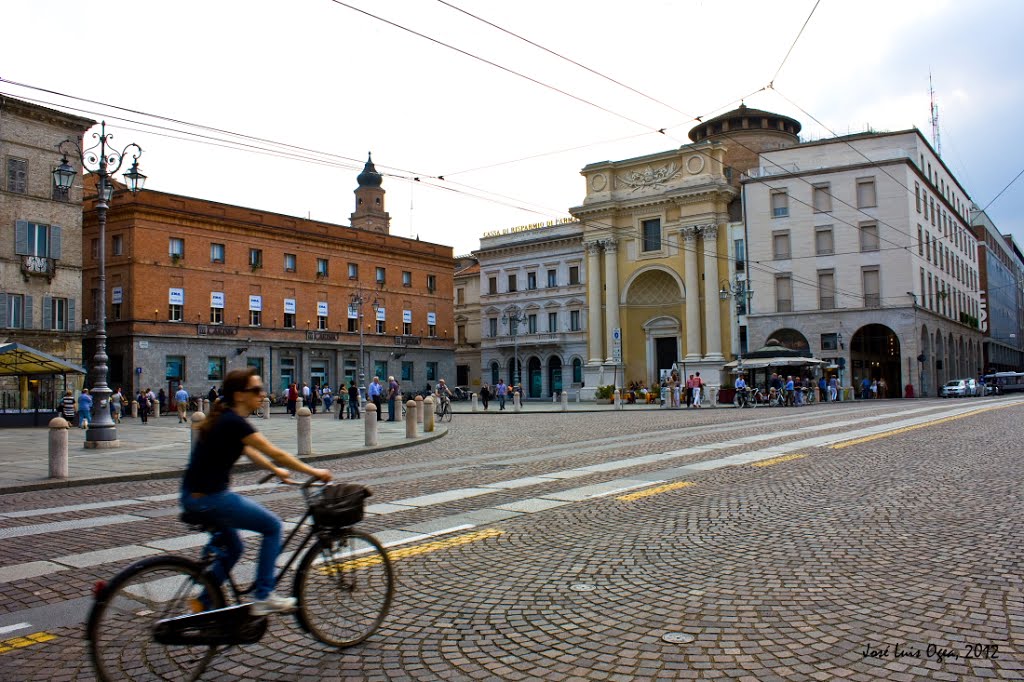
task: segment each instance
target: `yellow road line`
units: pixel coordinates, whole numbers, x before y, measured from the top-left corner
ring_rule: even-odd
[[[431,552],[455,547],[500,535],[503,531],[499,529],[492,528],[473,532],[451,538],[426,543],[419,545],[393,550],[387,552],[389,559],[393,562],[403,559]],[[382,560],[380,554],[374,553],[365,556],[357,557],[335,564],[319,567],[321,572],[328,574],[340,571],[365,569],[380,564]]]
[[[47,632],[38,632],[20,637],[0,641],[0,654],[5,654],[13,650],[30,646],[52,640],[57,637]]]
[[[797,454],[789,454],[770,459],[752,463],[751,466],[756,467],[766,467],[785,462],[803,458],[807,456],[806,454]]]
[[[887,437],[960,419],[979,414],[983,412],[1014,406],[1016,404],[1007,404],[988,407],[970,411],[963,414],[939,419],[915,425],[892,430],[848,441],[843,442],[829,446],[832,449],[841,449],[855,445],[876,440]]]
[[[617,497],[617,501],[631,501],[670,491],[696,485],[692,482],[683,481],[679,482],[662,485]]]

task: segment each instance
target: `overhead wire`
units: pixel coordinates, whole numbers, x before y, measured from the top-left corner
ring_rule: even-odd
[[[794,39],[775,73],[769,81],[768,87],[773,87],[774,82],[777,78],[807,26],[819,4],[820,4],[820,0],[816,0],[816,1],[809,14],[802,25],[800,30]]]

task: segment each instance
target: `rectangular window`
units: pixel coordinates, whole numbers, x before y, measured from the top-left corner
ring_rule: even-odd
[[[830,255],[834,254],[834,238],[832,226],[816,227],[815,236],[815,241],[816,255]]]
[[[296,326],[296,313],[287,313],[287,312],[283,314],[283,324],[285,328],[294,329]]]
[[[776,312],[792,312],[792,287],[791,278],[788,274],[775,277],[776,308]]]
[[[581,312],[578,310],[571,310],[570,313],[570,331],[581,331],[580,321],[581,323]]]
[[[257,310],[249,310],[249,326],[261,326],[261,311]]]
[[[788,217],[788,209],[788,195],[785,189],[784,190],[772,191],[770,197],[772,218]]]
[[[745,262],[746,258],[745,253],[745,239],[734,239],[735,269],[737,272],[741,272],[745,270]]]
[[[386,334],[386,321],[377,319],[376,322],[376,328],[375,330],[377,334]]]
[[[642,252],[660,251],[662,238],[661,235],[661,222],[660,218],[655,218],[641,221],[642,242]]]
[[[182,259],[184,256],[184,240],[181,238],[169,238],[169,254],[171,258],[178,259]]]
[[[210,324],[223,324],[223,308],[211,307],[210,310]]]
[[[224,244],[214,243],[210,243],[210,259],[211,263],[218,263],[223,264],[225,261],[225,248]]]
[[[358,264],[354,263],[348,263],[347,267],[348,279],[353,280],[357,280],[359,275],[358,274]]]
[[[317,277],[324,278],[328,276],[329,272],[329,260],[324,258],[317,258]]]
[[[175,322],[181,322],[183,319],[183,305],[179,304],[169,304],[168,321]]]
[[[210,356],[208,359],[208,367],[207,380],[212,381],[218,381],[223,380],[226,363],[225,357],[216,357]]]
[[[401,361],[401,381],[411,382],[413,379],[414,363],[410,361]]]
[[[773,241],[773,255],[774,259],[788,259],[791,257],[790,238],[789,231],[785,232],[774,232],[772,237]]]
[[[856,190],[857,208],[877,207],[875,184],[874,178],[866,178],[856,180]]]
[[[464,324],[456,325],[456,343],[459,345],[464,345],[466,342],[466,327]]]
[[[557,271],[553,269],[547,269],[547,288],[555,288],[557,285]]]
[[[537,314],[529,314],[527,319],[528,323],[528,334],[535,334],[538,332],[537,319]]]
[[[7,306],[5,316],[3,320],[3,327],[19,329],[24,328],[24,296],[19,294],[10,294],[6,296],[7,302]]]
[[[490,317],[488,321],[489,327],[489,337],[494,338],[498,336],[498,318],[494,317]]]
[[[488,294],[497,294],[497,283],[496,285],[497,277],[488,277]]]
[[[537,289],[537,277],[536,272],[527,272],[527,290],[533,290]]]
[[[456,304],[461,305],[465,304],[465,290],[463,287],[459,287],[456,291]]]
[[[930,207],[930,220],[932,225],[935,226],[937,221],[936,216],[935,200],[933,196],[929,199]]]
[[[918,213],[922,213],[921,191],[919,182],[915,182],[915,199],[916,209]]]
[[[284,256],[284,268],[285,272],[296,272],[297,268],[297,258],[295,254],[285,253]]]
[[[412,335],[412,322],[403,322],[403,335],[407,336]]]
[[[509,274],[507,277],[507,285],[508,283],[507,292],[517,292],[517,274]]]
[[[919,255],[924,255],[923,231],[921,225],[917,226],[918,243],[918,247]]]
[[[429,362],[426,362],[426,381],[436,381],[438,376],[438,363],[433,361]]]
[[[7,191],[17,193],[27,193],[27,160],[12,158],[7,158]]]
[[[374,372],[373,376],[376,376],[386,383],[386,380],[389,375],[388,365],[387,361],[375,360],[374,363]]]
[[[864,306],[870,308],[876,308],[880,306],[880,292],[879,269],[876,267],[862,269],[862,278],[864,297]]]
[[[576,285],[580,284],[580,270],[579,266],[569,266],[569,285]]]
[[[860,224],[860,246],[862,252],[875,251],[879,251],[879,242],[878,225],[873,223]]]
[[[427,288],[428,292],[432,293],[436,291],[436,275],[427,275]]]
[[[116,321],[121,320],[122,314],[122,303],[113,303],[111,307],[112,307],[112,319]]]
[[[402,271],[402,283],[403,287],[412,287],[412,273],[409,271]]]
[[[548,332],[558,332],[558,312],[548,312]]]
[[[813,185],[813,208],[814,212],[830,212],[832,208],[830,188],[829,184]]]
[[[112,236],[112,255],[117,256],[123,255],[123,235],[118,234]]]
[[[263,267],[263,254],[262,249],[250,248],[249,253],[249,264],[252,269],[258,269]]]
[[[435,324],[428,323],[428,336],[432,338],[437,338],[437,325]]]
[[[819,309],[828,310],[835,308],[835,295],[834,272],[830,270],[828,271],[818,271],[818,285]]]
[[[317,330],[323,331],[328,329],[328,316],[322,315],[317,315]]]
[[[255,369],[257,374],[261,379],[264,378],[264,362],[263,358],[247,358],[246,366]]]
[[[838,333],[826,333],[820,335],[821,341],[821,347],[822,351],[832,351],[839,350],[838,341]]]
[[[378,285],[383,285],[386,281],[386,269],[383,267],[376,267],[375,272],[375,280]]]

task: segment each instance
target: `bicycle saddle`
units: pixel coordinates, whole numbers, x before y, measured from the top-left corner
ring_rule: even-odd
[[[201,512],[185,511],[178,516],[180,521],[191,528],[202,531],[209,532],[217,530],[219,526],[212,517]]]

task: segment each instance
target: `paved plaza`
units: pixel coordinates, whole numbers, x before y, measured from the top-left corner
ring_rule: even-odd
[[[1024,435],[1024,400],[1011,397],[959,400],[874,401],[790,408],[539,412],[540,408],[507,415],[457,413],[442,438],[369,452],[347,451],[342,430],[316,431],[317,452],[347,454],[321,460],[342,478],[367,483],[374,491],[362,528],[377,535],[392,553],[398,578],[395,600],[382,628],[364,644],[342,652],[316,642],[287,616],[277,616],[260,644],[229,650],[215,658],[203,680],[638,680],[658,679],[785,680],[928,680],[1021,679],[1024,674],[1024,551],[1019,540],[1024,517],[1018,443]],[[144,477],[131,481],[10,492],[0,498],[0,679],[93,680],[82,634],[90,586],[143,557],[171,552],[194,556],[202,540],[176,521],[176,479]],[[302,512],[293,489],[255,485],[255,473],[237,475],[236,485],[288,520]],[[291,420],[274,418],[258,426],[286,448]],[[357,425],[323,419],[314,429],[343,429]],[[174,430],[175,423],[125,429]],[[250,546],[242,570],[249,568],[255,554]]]

